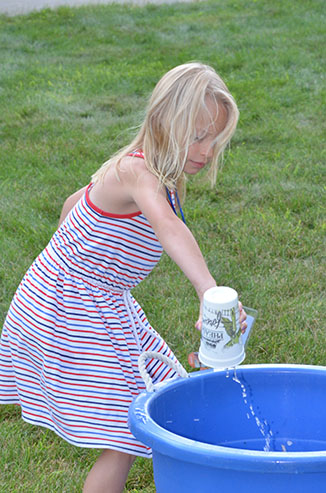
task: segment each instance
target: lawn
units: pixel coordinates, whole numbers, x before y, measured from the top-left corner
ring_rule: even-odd
[[[322,365],[326,363],[325,276],[326,219],[325,80],[325,0],[215,0],[199,3],[136,7],[115,5],[49,10],[18,17],[0,16],[0,228],[0,317],[2,322],[16,288],[27,268],[54,232],[65,197],[90,181],[91,175],[111,153],[129,141],[141,119],[147,99],[157,80],[171,67],[190,60],[200,60],[215,67],[226,82],[237,101],[241,114],[238,130],[228,151],[216,186],[213,190],[200,178],[189,180],[185,210],[188,225],[193,232],[218,283],[234,287],[245,305],[255,307],[260,313],[247,352],[246,363],[293,363]],[[48,431],[22,423],[19,408],[3,405],[0,409],[0,493],[79,492],[98,451],[74,448]],[[168,257],[164,256],[158,267],[134,292],[153,325],[163,336],[187,369],[187,353],[199,347],[199,333],[193,328],[198,314],[198,302],[193,288]],[[155,492],[150,461],[139,459],[134,466],[125,492]]]

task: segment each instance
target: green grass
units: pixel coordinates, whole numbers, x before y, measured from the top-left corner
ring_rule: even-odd
[[[326,361],[325,302],[326,190],[325,113],[325,60],[324,37],[325,15],[324,0],[216,0],[199,3],[137,7],[112,5],[71,9],[46,10],[25,16],[10,17],[0,16],[0,191],[0,308],[2,322],[19,281],[34,258],[46,244],[55,229],[63,202],[68,195],[89,182],[90,176],[113,151],[130,141],[131,128],[139,123],[147,98],[158,79],[173,66],[194,59],[213,65],[225,80],[237,100],[241,114],[240,123],[215,189],[210,191],[200,179],[189,180],[185,211],[188,223],[197,239],[217,282],[237,289],[244,304],[258,308],[259,317],[247,351],[246,363],[295,363],[324,365]],[[79,492],[98,451],[73,448],[50,432],[21,422],[18,408],[3,405],[0,409],[0,492]],[[165,256],[149,278],[134,291],[151,321],[186,366],[186,353],[199,347],[199,333],[193,328],[199,307],[194,291],[182,274]],[[131,473],[126,492],[154,492],[150,461],[138,459]]]

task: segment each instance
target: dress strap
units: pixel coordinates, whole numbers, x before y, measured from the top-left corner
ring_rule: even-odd
[[[144,154],[141,150],[138,150],[131,152],[126,155],[140,158],[144,159]]]

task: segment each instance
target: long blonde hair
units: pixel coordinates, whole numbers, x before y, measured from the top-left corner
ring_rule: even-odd
[[[119,151],[108,160],[102,166],[92,177],[94,183],[103,178],[109,166],[116,165],[118,170],[122,158],[136,150],[142,150],[144,154],[146,167],[170,190],[177,190],[183,197],[185,188],[185,175],[183,171],[187,157],[187,151],[194,138],[195,124],[200,111],[207,111],[205,100],[208,96],[214,99],[217,104],[223,104],[227,111],[227,121],[224,129],[217,137],[214,143],[213,155],[208,172],[208,176],[211,186],[215,184],[220,161],[225,148],[235,131],[239,115],[237,106],[225,84],[213,68],[198,62],[192,62],[175,67],[162,77],[154,89],[148,104],[145,118],[138,133],[131,143]]]

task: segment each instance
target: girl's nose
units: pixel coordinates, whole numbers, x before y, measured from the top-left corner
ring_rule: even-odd
[[[200,152],[202,156],[205,156],[208,160],[212,158],[213,156],[213,147],[211,143],[212,142],[203,142],[201,146]]]

